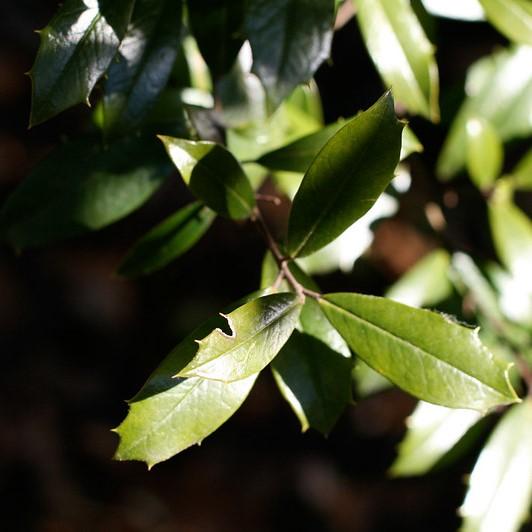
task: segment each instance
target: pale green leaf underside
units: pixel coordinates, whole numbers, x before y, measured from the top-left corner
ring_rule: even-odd
[[[465,518],[461,530],[465,532],[517,532],[529,513],[530,501],[532,494],[532,400],[528,397],[522,404],[512,407],[504,416],[494,431],[480,455],[471,475],[467,495],[459,513]]]
[[[481,344],[477,331],[459,325],[442,315],[429,311],[410,307],[384,298],[345,293],[328,295],[319,301],[325,314],[357,355],[377,371],[406,391],[423,400],[453,408],[466,408],[485,411],[498,405],[519,401],[508,379],[509,364],[498,359]]]
[[[303,302],[293,293],[278,293],[269,295],[253,300],[227,315],[226,318],[231,332],[227,334],[217,327],[210,335],[198,341],[200,348],[190,363],[179,372],[179,376],[197,376],[227,382],[243,379],[261,370],[268,365],[289,338],[297,323]]]
[[[524,44],[532,45],[532,2],[529,0],[480,0],[488,19],[497,29],[511,40]]]

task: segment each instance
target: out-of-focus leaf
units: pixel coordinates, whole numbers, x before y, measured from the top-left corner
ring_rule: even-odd
[[[428,306],[433,306],[445,299],[452,293],[452,287],[448,275],[448,271],[450,264],[450,257],[447,251],[441,249],[437,249],[424,257],[417,263],[404,275],[388,289],[386,296],[396,301],[409,305],[417,307]]]
[[[465,532],[517,532],[528,515],[532,493],[532,400],[528,397],[522,404],[512,407],[504,416],[494,431],[480,455],[471,475],[467,495],[459,513],[465,518],[461,530]]]
[[[499,258],[505,266],[522,285],[523,289],[532,294],[532,277],[531,273],[532,257],[532,222],[526,214],[513,204],[510,194],[509,185],[501,182],[492,196],[488,205],[489,219],[495,247]]]
[[[215,212],[223,216],[235,219],[242,219],[249,216],[255,204],[254,192],[241,166],[231,153],[222,146],[212,142],[204,141],[197,141],[161,136],[162,141],[170,157],[179,171],[183,179],[193,193]]]
[[[128,253],[120,267],[118,273],[125,276],[130,277],[147,274],[162,268],[191,248],[204,234],[213,222],[215,215],[210,209],[204,206],[198,201],[182,208],[159,224],[140,239]]]
[[[125,34],[135,0],[67,0],[46,27],[39,32],[41,41],[35,62],[30,73],[32,81],[32,105],[30,119],[30,127],[43,122],[79,102],[88,102],[88,98],[95,84],[107,69],[118,49],[121,40]]]
[[[466,165],[471,178],[477,187],[482,190],[489,188],[500,174],[503,165],[504,153],[503,146],[496,130],[487,120],[479,117],[473,117],[468,119],[466,124],[467,146],[467,152]]]
[[[182,0],[136,0],[131,22],[119,48],[117,56],[109,68],[105,85],[103,104],[105,131],[115,133],[126,132],[140,123],[167,83],[177,56],[181,32]]]
[[[470,117],[481,117],[490,122],[498,133],[501,140],[506,141],[516,137],[528,135],[532,130],[532,122],[529,118],[532,113],[532,70],[530,66],[532,59],[532,46],[516,46],[495,53],[476,62],[469,70],[466,83],[467,97],[454,120],[439,157],[437,168],[438,175],[444,180],[450,179],[464,167],[467,157],[467,123]]]
[[[198,349],[197,339],[205,336],[216,328],[224,325],[225,319],[217,315],[200,326],[189,335],[171,352],[154,372],[139,392],[129,403],[129,412],[126,418],[115,431],[120,435],[120,443],[115,456],[116,460],[140,460],[146,462],[148,467],[165,460],[194,444],[198,444],[227,420],[240,406],[247,396],[255,381],[257,375],[252,375],[243,380],[227,383],[194,377],[187,379],[174,378],[176,374],[191,360]]]
[[[291,256],[295,257],[308,255],[332,241],[370,209],[391,180],[395,168],[399,160],[402,124],[395,117],[392,94],[388,93],[373,106],[350,121],[328,141],[311,164],[294,199],[289,221],[287,249]]]
[[[524,44],[532,45],[532,3],[528,0],[480,0],[488,19],[497,29],[511,40]]]
[[[351,362],[323,343],[312,336],[295,331],[271,364],[275,379],[282,393],[301,423],[302,431],[306,431],[310,427],[317,429],[324,434],[328,434],[351,399]]]
[[[229,71],[233,65],[244,40],[242,27],[245,13],[243,0],[220,1],[214,0],[194,0],[188,4],[189,21],[200,51],[211,72],[212,77],[216,80]]]
[[[434,15],[449,18],[468,21],[481,21],[485,19],[484,12],[478,0],[461,0],[458,2],[451,2],[448,0],[422,0],[423,5],[427,11]]]
[[[426,36],[408,0],[356,0],[358,22],[368,50],[386,85],[392,88],[395,98],[407,108],[411,113],[420,114],[435,122],[439,120],[438,92],[439,88],[437,65],[434,58],[434,48]]]
[[[354,382],[357,398],[364,398],[384,390],[394,385],[391,382],[360,359],[356,359],[352,374],[352,378]]]
[[[8,200],[0,213],[0,228],[5,238],[17,248],[39,245],[101,228],[127,215],[144,203],[161,184],[171,170],[171,165],[166,161],[164,152],[155,140],[150,138],[123,139],[106,147],[102,146],[97,139],[89,138],[62,145],[34,168],[32,172]]]
[[[268,295],[249,302],[226,316],[231,332],[227,334],[217,327],[210,335],[198,341],[200,347],[194,358],[177,374],[182,377],[200,377],[227,382],[231,382],[245,378],[263,369],[277,354],[294,330],[301,310],[302,302],[294,293],[281,293]]]
[[[249,0],[247,9],[245,27],[253,52],[253,65],[252,70],[260,79],[265,88],[270,103],[273,108],[277,107],[285,97],[289,95],[298,84],[309,81],[321,63],[329,57],[335,9],[333,0]]]
[[[515,187],[525,190],[532,190],[532,150],[529,150],[526,155],[522,158],[513,170],[511,175],[512,183]]]
[[[413,153],[419,153],[423,152],[423,146],[410,127],[408,125],[404,127],[402,135],[402,142],[401,149],[400,160],[403,160]]]
[[[394,476],[408,476],[424,474],[432,468],[464,435],[482,416],[479,412],[463,409],[452,409],[420,401],[414,411],[407,420],[407,432],[398,449],[398,456],[389,472]]]
[[[357,355],[374,369],[411,394],[425,401],[453,408],[466,408],[485,411],[498,405],[519,401],[508,379],[509,364],[498,359],[481,344],[477,330],[469,329],[450,321],[447,317],[427,310],[417,309],[383,298],[350,293],[325,295],[319,302],[329,320]]]

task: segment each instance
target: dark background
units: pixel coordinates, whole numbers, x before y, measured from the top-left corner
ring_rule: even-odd
[[[0,243],[0,502],[2,531],[80,531],[221,532],[238,531],[449,531],[457,529],[456,509],[463,499],[465,474],[472,468],[476,447],[450,468],[418,479],[389,480],[386,475],[415,401],[396,389],[378,394],[347,410],[327,440],[312,431],[302,436],[297,422],[275,388],[269,372],[265,371],[239,413],[199,447],[194,447],[148,472],[143,464],[111,461],[118,439],[111,431],[126,415],[124,399],[132,396],[161,359],[192,326],[258,286],[263,244],[252,227],[218,220],[201,244],[164,271],[137,281],[124,281],[113,274],[125,251],[145,230],[191,198],[174,177],[141,210],[116,225],[92,235],[18,255]],[[505,41],[486,25],[437,20],[431,30],[437,43],[442,88],[443,125],[436,127],[416,118],[411,124],[427,150],[412,160],[414,182],[397,216],[378,225],[375,244],[351,275],[336,274],[319,279],[324,289],[351,290],[379,294],[420,257],[437,244],[426,223],[422,205],[428,201],[440,202],[448,189],[437,183],[431,172],[448,122],[461,98],[465,72],[470,63]],[[31,168],[64,135],[74,134],[88,121],[89,111],[81,105],[28,132],[30,81],[24,74],[30,68],[39,40],[33,29],[43,27],[56,9],[56,1],[3,1],[0,7],[0,200],[4,200]],[[370,106],[382,92],[381,83],[364,49],[353,20],[336,33],[331,62],[321,68],[317,76],[328,121]],[[483,253],[491,254],[484,222],[483,202],[465,178],[451,185],[467,208],[457,210],[450,236],[459,248],[479,247]]]

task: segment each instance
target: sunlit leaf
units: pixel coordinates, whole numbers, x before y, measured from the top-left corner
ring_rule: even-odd
[[[427,11],[434,15],[460,20],[473,21],[480,21],[485,19],[484,12],[478,0],[461,0],[457,2],[456,1],[442,0],[422,0],[423,5]]]
[[[399,159],[402,124],[396,120],[392,96],[388,93],[373,106],[350,121],[331,138],[319,153],[308,170],[294,199],[289,221],[287,249],[292,257],[309,255],[332,241],[370,209],[390,181]]]
[[[439,121],[438,93],[439,89],[437,65],[434,58],[434,48],[426,36],[408,0],[356,0],[357,18],[368,50],[386,85],[392,88],[395,98],[412,113],[420,114],[433,121]]]
[[[166,85],[178,53],[181,30],[182,0],[136,0],[131,22],[119,48],[117,56],[109,68],[105,85],[103,102],[104,128],[109,132],[124,132],[139,124]]]
[[[467,144],[467,154],[466,165],[471,178],[477,187],[482,190],[490,187],[499,176],[503,165],[504,154],[503,147],[497,132],[494,128],[487,120],[477,117],[473,117],[468,120],[466,124]]]
[[[488,19],[494,26],[511,40],[524,44],[532,45],[532,3],[528,0],[480,0]]]
[[[442,179],[450,179],[464,167],[467,157],[467,133],[466,126],[469,119],[473,117],[481,117],[492,124],[503,142],[516,137],[526,136],[532,132],[532,122],[529,118],[532,114],[532,70],[530,66],[532,59],[532,46],[516,46],[506,50],[501,50],[476,62],[469,70],[466,83],[466,98],[454,120],[439,157],[437,165],[437,172]]]
[[[508,380],[509,365],[498,359],[481,344],[476,330],[470,329],[453,322],[447,317],[427,310],[417,309],[383,298],[350,293],[326,295],[319,301],[326,315],[356,354],[374,369],[406,391],[423,400],[453,408],[468,408],[484,411],[498,405],[512,403],[518,400]]]
[[[495,429],[481,453],[471,475],[465,500],[460,512],[464,519],[462,532],[517,532],[528,515],[532,493],[532,401],[529,397],[521,404],[513,407],[508,411]]]
[[[198,201],[182,208],[155,227],[140,239],[128,253],[120,267],[118,273],[129,277],[147,274],[162,268],[191,248],[204,234],[213,222],[215,215],[210,209],[204,206]]]
[[[248,4],[245,25],[246,30],[253,52],[253,72],[261,79],[273,108],[277,107],[285,97],[289,95],[298,84],[309,81],[321,63],[329,57],[334,19],[334,0],[250,0]]]
[[[410,155],[414,153],[419,153],[423,152],[423,146],[410,127],[408,125],[404,127],[402,135],[402,142],[401,149],[400,160],[404,160]]]
[[[441,249],[437,249],[424,257],[417,263],[393,285],[387,291],[386,296],[396,301],[409,305],[418,307],[427,306],[433,306],[445,299],[452,293],[452,287],[448,275],[448,271],[450,264],[450,257],[447,251]]]
[[[319,340],[312,336],[295,331],[272,363],[273,374],[282,393],[298,418],[304,432],[310,427],[317,429],[324,434],[328,434],[351,399],[351,362]]]
[[[464,435],[482,416],[479,412],[463,409],[452,409],[420,401],[414,411],[407,420],[407,432],[398,449],[398,456],[389,472],[394,476],[407,476],[424,474],[432,468]]]
[[[150,138],[123,139],[104,148],[98,140],[91,137],[62,145],[36,166],[5,204],[0,214],[0,228],[5,238],[17,248],[38,245],[101,228],[127,215],[144,203],[161,184],[171,171],[171,165],[166,161],[164,152],[155,140]]]
[[[97,81],[107,69],[116,53],[130,18],[134,0],[67,0],[46,27],[39,32],[41,41],[35,62],[30,73],[32,81],[32,106],[30,118],[30,127],[43,122],[64,110],[80,102],[88,102],[88,98]]]
[[[532,150],[529,150],[523,158],[519,162],[513,170],[511,175],[512,183],[516,188],[527,190],[532,190]]]
[[[293,332],[301,311],[302,301],[293,293],[281,293],[268,295],[249,302],[226,316],[230,334],[225,333],[221,328],[215,329],[211,334],[198,341],[200,347],[192,360],[179,373],[180,377],[194,376],[229,382],[240,380],[258,372],[270,363]]]
[[[162,141],[170,157],[179,171],[183,179],[193,193],[218,214],[235,219],[240,219],[248,217],[255,204],[254,193],[241,166],[231,153],[222,146],[212,142],[204,141],[197,141],[161,136]]]

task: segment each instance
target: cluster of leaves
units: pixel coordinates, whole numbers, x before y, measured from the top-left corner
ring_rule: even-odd
[[[0,216],[2,236],[18,249],[98,229],[122,218],[147,201],[175,167],[195,199],[149,231],[128,253],[118,272],[132,277],[157,271],[187,251],[205,234],[217,216],[251,222],[263,233],[268,250],[263,263],[261,288],[192,331],[165,359],[131,401],[128,416],[116,430],[121,437],[116,458],[143,460],[150,467],[199,442],[218,428],[241,406],[260,372],[270,366],[280,391],[302,424],[328,434],[352,398],[353,379],[360,390],[380,376],[380,387],[392,382],[423,401],[410,419],[409,429],[392,470],[396,475],[418,474],[434,467],[489,410],[519,402],[508,369],[515,363],[523,380],[530,384],[532,315],[532,222],[513,202],[514,191],[532,189],[532,154],[527,155],[509,175],[499,178],[503,167],[504,141],[532,134],[531,8],[526,0],[480,0],[489,21],[516,43],[472,65],[467,82],[467,97],[453,122],[436,170],[447,181],[465,168],[486,198],[495,248],[503,265],[477,263],[470,256],[441,249],[428,256],[393,287],[386,298],[350,293],[322,294],[304,267],[369,217],[403,159],[422,148],[412,132],[396,119],[394,100],[389,92],[357,117],[324,126],[319,98],[311,77],[329,55],[336,11],[352,4],[329,0],[193,0],[67,0],[47,27],[40,31],[41,43],[32,72],[33,94],[30,125],[39,124],[77,103],[87,101],[99,85],[88,135],[66,142],[39,164],[3,207]],[[356,0],[356,18],[369,53],[386,86],[391,86],[400,110],[438,122],[438,71],[433,46],[409,0]],[[462,512],[467,530],[486,530],[486,523],[497,523],[494,530],[516,530],[526,513],[532,489],[532,402],[529,398],[507,409],[480,456]],[[258,190],[268,177],[293,201],[284,240],[275,240],[261,214]],[[417,307],[436,305],[453,294],[460,293],[482,330],[468,328],[444,315]]]

